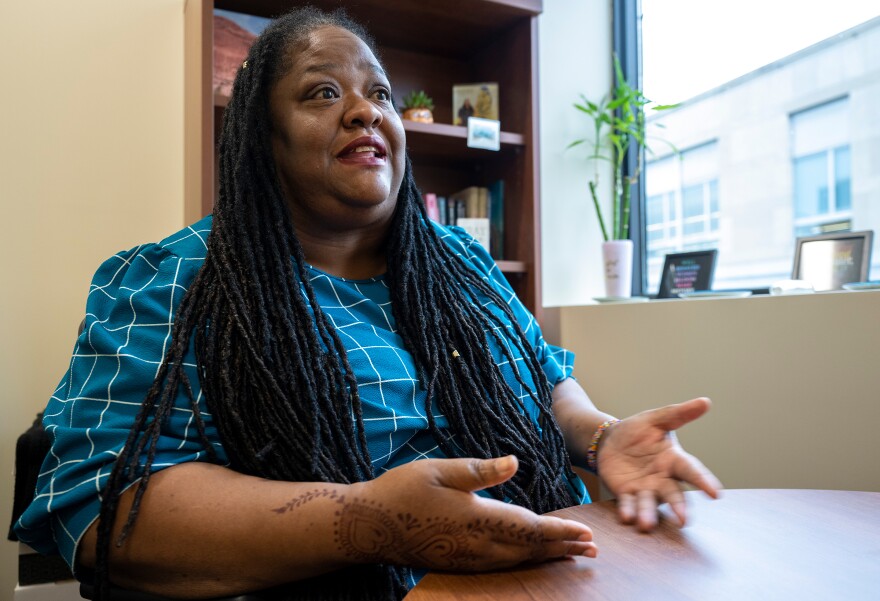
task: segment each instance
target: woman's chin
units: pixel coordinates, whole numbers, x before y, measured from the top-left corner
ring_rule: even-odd
[[[349,193],[344,195],[346,205],[367,209],[380,207],[387,204],[394,205],[396,201],[396,194],[392,196],[390,187],[387,182],[375,182],[375,185],[359,187],[349,191]]]

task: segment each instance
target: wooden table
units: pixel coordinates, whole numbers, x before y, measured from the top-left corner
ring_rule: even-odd
[[[598,559],[576,558],[528,567],[482,574],[429,573],[407,596],[405,601],[616,600],[692,600],[696,601],[743,600],[787,601],[792,600],[880,600],[880,493],[808,490],[727,490],[719,501],[708,500],[700,493],[688,492],[689,525],[682,530],[664,520],[654,534],[643,534],[618,522],[614,502],[603,502],[552,512],[558,516],[580,521],[591,526],[599,551]]]

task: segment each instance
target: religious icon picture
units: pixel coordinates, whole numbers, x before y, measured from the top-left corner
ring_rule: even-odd
[[[453,124],[466,126],[469,117],[474,117],[493,120],[499,120],[498,84],[493,82],[453,85]]]

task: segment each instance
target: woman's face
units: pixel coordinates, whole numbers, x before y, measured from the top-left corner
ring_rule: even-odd
[[[389,81],[374,55],[362,40],[345,29],[327,26],[316,29],[290,51],[291,67],[270,91],[270,109],[273,128],[271,140],[280,183],[298,230],[346,230],[387,223],[393,212],[404,171],[405,135],[401,121],[392,105]]]

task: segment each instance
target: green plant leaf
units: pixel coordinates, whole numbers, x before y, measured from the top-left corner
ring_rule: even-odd
[[[402,100],[404,109],[421,108],[425,108],[429,110],[433,110],[434,106],[433,100],[422,90],[418,91],[414,90],[404,96]]]
[[[614,100],[610,102],[607,108],[610,110],[614,110],[628,102],[628,99],[625,97],[619,97]]]
[[[586,158],[597,167],[589,183],[590,192],[604,239],[609,240],[609,232],[613,238],[628,238],[630,215],[630,197],[632,188],[638,181],[642,167],[643,154],[640,150],[654,154],[647,142],[645,107],[652,102],[638,89],[630,85],[625,79],[618,57],[614,53],[613,58],[614,81],[608,93],[598,102],[593,102],[581,93],[582,103],[573,104],[579,113],[589,115],[594,131],[593,140],[580,139],[570,143],[566,149],[588,142],[592,144],[593,152]],[[605,221],[598,201],[599,161],[609,161],[612,166],[612,211],[610,232],[605,226]],[[637,150],[638,162],[632,173],[624,177],[625,155],[632,146]],[[680,105],[660,105],[652,110],[668,110]]]

